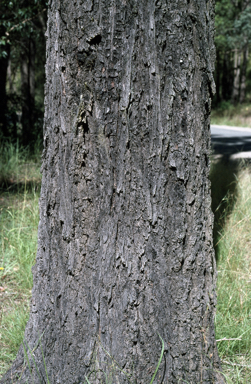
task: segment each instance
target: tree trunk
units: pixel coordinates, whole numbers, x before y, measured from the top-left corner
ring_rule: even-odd
[[[7,73],[8,63],[10,52],[10,48],[9,44],[7,44],[5,49],[7,53],[7,57],[0,56],[0,138],[1,136],[6,137],[8,137],[8,132],[6,116],[7,108],[7,98],[6,91]],[[1,56],[1,51],[0,54]]]
[[[243,49],[243,59],[241,75],[240,90],[240,103],[242,103],[245,101],[246,95],[246,77],[248,58],[248,46],[245,46]]]
[[[34,39],[30,38],[23,42],[26,48],[23,52],[21,56],[21,91],[23,104],[22,107],[22,116],[21,120],[22,126],[22,136],[23,144],[26,145],[30,144],[35,139],[34,126],[34,118],[35,96],[35,44]]]
[[[232,71],[231,62],[232,62],[231,58],[231,54],[228,52],[224,52],[223,60],[222,73],[222,99],[225,100],[231,100],[231,95],[233,90],[233,86],[232,75],[231,77]]]
[[[222,87],[223,89],[223,83],[221,87],[221,68],[222,67],[221,62],[221,52],[218,50],[216,50],[216,54],[215,71],[216,89],[216,103],[219,104],[221,100],[221,89]]]
[[[13,77],[11,65],[12,63],[11,59],[10,57],[8,61],[7,72],[7,79],[6,79],[8,86],[10,94],[11,93],[15,92],[14,91],[13,81]]]
[[[241,52],[237,49],[235,49],[234,56],[234,75],[233,88],[232,99],[233,103],[235,103],[239,102],[240,88],[240,75],[241,57]]]
[[[181,2],[177,0],[83,1],[54,0],[49,4],[48,27],[43,167],[38,248],[36,264],[33,270],[34,278],[30,318],[26,328],[25,341],[33,352],[39,374],[46,380],[43,353],[50,383],[84,383],[87,376],[91,384],[105,382],[105,374],[112,383],[150,383],[161,354],[161,337],[164,341],[164,354],[154,383],[222,383],[214,330],[216,270],[212,236],[213,220],[209,185],[210,119],[211,96],[214,91],[213,3],[209,0]],[[0,383],[12,383],[13,378],[22,373],[19,383],[32,382],[31,371],[36,384],[39,378],[30,356],[30,371],[21,347],[15,363]]]

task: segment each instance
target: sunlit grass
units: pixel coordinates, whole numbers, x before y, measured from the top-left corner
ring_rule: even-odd
[[[217,305],[216,328],[216,337],[219,341],[217,343],[225,374],[229,383],[238,384],[246,384],[251,383],[251,268],[251,173],[250,169],[245,167],[237,172],[235,167],[233,167],[235,180],[231,182],[232,184],[224,198],[224,206],[221,212],[221,218],[218,214],[218,220],[220,224],[217,226],[218,232],[215,236],[216,238],[218,262]]]

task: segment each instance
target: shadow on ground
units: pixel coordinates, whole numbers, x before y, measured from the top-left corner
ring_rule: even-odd
[[[41,187],[41,176],[39,170],[39,165],[34,164],[31,168],[30,175],[27,170],[24,174],[20,169],[13,175],[9,175],[5,173],[0,174],[0,212],[2,208],[16,207],[21,204],[25,196],[29,196],[30,199],[34,194],[39,194]]]
[[[213,144],[214,153],[219,154],[226,156],[230,156],[242,152],[250,152],[251,150],[251,135],[236,136],[228,137],[220,137],[222,136],[216,134],[212,134],[211,136],[212,146]]]
[[[0,194],[5,193],[20,193],[22,194],[26,192],[29,193],[33,191],[39,191],[41,187],[41,180],[32,180],[24,181],[0,180]]]

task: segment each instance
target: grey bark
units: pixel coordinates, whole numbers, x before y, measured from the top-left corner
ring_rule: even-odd
[[[223,383],[214,332],[216,270],[212,236],[213,221],[209,184],[210,122],[211,95],[215,91],[212,73],[214,67],[213,24],[214,14],[212,1],[145,0],[133,1],[110,0],[60,1],[54,0],[50,3],[48,19],[44,143],[38,249],[34,275],[30,317],[25,334],[25,341],[33,350],[39,372],[46,382],[39,338],[43,349],[50,383],[84,383],[86,375],[91,383],[105,382],[105,373],[111,376],[111,383],[150,383],[158,362],[161,350],[160,335],[164,341],[164,356],[154,383]],[[0,383],[9,383],[22,372],[20,383],[33,382],[21,348],[16,361]],[[30,357],[35,383],[40,382]]]

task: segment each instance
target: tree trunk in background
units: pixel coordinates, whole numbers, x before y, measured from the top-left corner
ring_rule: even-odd
[[[246,93],[246,74],[247,70],[248,54],[248,46],[245,46],[243,50],[243,60],[241,73],[240,90],[240,103],[242,103],[245,101]]]
[[[7,77],[7,72],[10,49],[9,45],[6,46],[7,57],[0,57],[0,137],[1,135],[4,137],[8,137],[7,120],[6,122],[7,103],[6,87]]]
[[[239,102],[240,88],[240,83],[241,65],[241,51],[240,51],[237,49],[235,49],[234,56],[234,78],[233,85],[232,98],[232,102],[235,103]]]
[[[126,383],[130,381],[145,384],[151,381],[161,353],[160,335],[164,341],[164,356],[154,383],[222,383],[214,330],[216,269],[213,249],[210,187],[208,178],[210,146],[210,116],[211,96],[214,90],[213,2],[204,0],[181,2],[177,0],[141,0],[133,1],[109,0],[79,1],[53,0],[50,4],[48,23],[43,169],[37,261],[33,271],[34,279],[30,318],[26,328],[25,340],[33,351],[41,377],[46,378],[39,339],[43,348],[50,383],[75,384],[85,382],[86,375],[91,383],[105,383],[105,373],[115,382]],[[15,363],[0,383],[12,383],[13,378],[23,371],[20,383],[33,382],[21,347]],[[39,377],[30,358],[35,383],[39,383]]]
[[[23,101],[21,122],[22,124],[22,136],[23,144],[26,145],[30,144],[35,138],[34,130],[34,118],[35,96],[35,44],[32,38],[31,38],[24,42],[26,48],[23,52],[21,59],[21,92]]]
[[[223,60],[222,75],[222,98],[223,100],[227,100],[231,99],[232,89],[233,83],[233,79],[231,75],[232,73],[232,69],[231,65],[232,61],[231,58],[231,54],[228,52],[224,52],[223,56]]]
[[[221,56],[220,51],[217,51],[216,49],[216,58],[215,67],[216,89],[216,102],[217,104],[220,103],[221,99],[221,63]]]
[[[13,79],[11,65],[11,60],[10,57],[8,61],[7,72],[7,76],[6,81],[8,84],[9,90],[11,94],[13,91]]]

